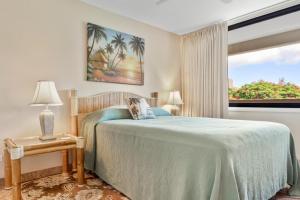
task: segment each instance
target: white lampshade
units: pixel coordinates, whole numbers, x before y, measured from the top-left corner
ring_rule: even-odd
[[[34,106],[40,106],[44,105],[51,106],[58,106],[63,104],[58,94],[56,89],[55,84],[53,81],[38,81],[37,84],[33,99],[31,105]]]
[[[183,102],[181,98],[180,93],[179,91],[172,91],[169,96],[168,103],[170,105],[179,105],[183,104]]]

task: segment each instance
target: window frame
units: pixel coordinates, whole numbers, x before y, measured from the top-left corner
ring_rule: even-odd
[[[300,108],[300,99],[295,99],[295,101],[288,102],[283,100],[279,100],[277,99],[275,100],[264,100],[266,101],[260,100],[229,100],[229,107],[239,107],[264,108]],[[284,99],[287,100],[293,100],[291,99]]]

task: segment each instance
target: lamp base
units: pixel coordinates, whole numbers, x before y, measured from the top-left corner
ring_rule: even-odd
[[[39,139],[43,141],[52,140],[56,140],[57,137],[53,135],[51,136],[52,135],[48,135],[44,136],[40,136]]]
[[[54,122],[54,113],[50,110],[47,107],[45,110],[41,112],[39,118],[40,118],[40,122],[42,133],[42,137],[41,135],[40,140],[52,140],[56,138],[57,137],[53,136]]]

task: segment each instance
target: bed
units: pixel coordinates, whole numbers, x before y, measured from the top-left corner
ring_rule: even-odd
[[[94,172],[105,181],[110,184],[133,200],[216,200],[269,199],[278,191],[288,185],[292,186],[290,190],[291,195],[300,196],[299,177],[299,167],[296,159],[293,138],[288,128],[280,123],[204,118],[176,117],[163,114],[154,119],[142,120],[132,120],[122,111],[115,108],[103,109],[110,106],[124,104],[123,99],[138,96],[134,94],[121,92],[107,93],[90,97],[77,98],[73,91],[71,99],[72,114],[71,119],[74,134],[78,134],[79,130],[86,139],[86,158],[85,167]],[[145,98],[151,106],[157,106],[157,98]],[[102,109],[106,111],[93,112]]]

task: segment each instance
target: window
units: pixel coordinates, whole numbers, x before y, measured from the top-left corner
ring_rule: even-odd
[[[288,45],[249,52],[229,56],[228,62],[229,70],[229,99],[231,107],[296,107],[300,108],[300,43],[297,43]]]

